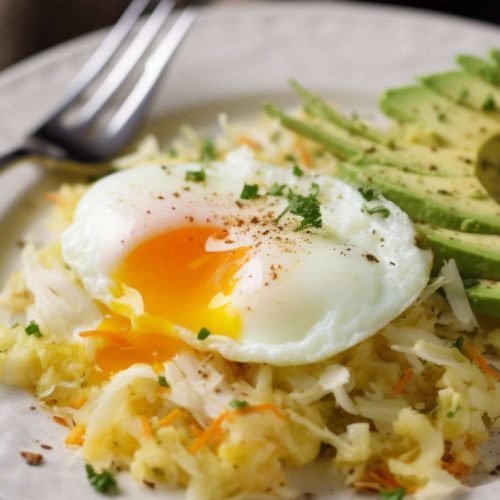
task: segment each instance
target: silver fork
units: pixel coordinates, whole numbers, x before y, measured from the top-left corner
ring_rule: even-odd
[[[152,0],[133,0],[116,24],[73,81],[61,102],[47,120],[32,132],[19,147],[0,157],[0,167],[4,167],[21,158],[32,156],[44,159],[56,160],[55,165],[62,165],[70,161],[81,163],[99,163],[117,155],[129,142],[137,132],[145,113],[147,104],[159,82],[161,76],[195,19],[195,11],[188,7],[181,12],[172,27],[144,62],[143,71],[134,81],[132,77],[164,27],[174,7],[174,1],[160,0],[139,29],[135,37],[131,35],[138,25],[141,16]],[[91,87],[100,76],[102,80],[94,91]],[[76,115],[72,123],[68,123],[71,112]],[[116,55],[122,49],[122,55]],[[80,103],[86,97],[86,103]],[[131,39],[126,47],[122,47]],[[113,67],[113,59],[117,59]]]

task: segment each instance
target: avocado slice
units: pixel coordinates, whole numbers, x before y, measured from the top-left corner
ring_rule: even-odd
[[[440,269],[445,261],[453,258],[456,262],[462,276],[466,278],[481,278],[495,280],[500,280],[500,237],[493,235],[466,233],[428,225],[418,224],[417,229],[431,247],[435,257],[434,265],[436,269]]]
[[[420,86],[409,86],[386,91],[380,103],[382,111],[391,117],[403,123],[414,124],[437,135],[444,145],[475,151],[487,140],[500,132],[500,125],[493,119],[481,113],[470,110],[455,103],[428,88]]]
[[[481,112],[487,113],[491,118],[500,121],[500,87],[496,87],[481,79],[464,71],[451,71],[425,76],[419,79],[424,85],[437,92],[460,104]]]
[[[423,222],[465,232],[492,234],[500,234],[500,206],[488,195],[475,177],[453,178],[426,176],[405,172],[389,167],[372,165],[368,166],[357,166],[346,163],[340,163],[336,169],[337,175],[348,182],[362,186],[373,186],[380,190],[384,196],[398,205],[416,222]]]
[[[472,307],[476,311],[493,317],[500,318],[500,281],[484,280],[480,280],[478,283],[465,289]]]
[[[461,150],[448,148],[429,148],[423,145],[396,141],[390,147],[355,135],[350,130],[346,130],[336,124],[317,117],[306,121],[288,115],[270,104],[266,104],[263,109],[272,116],[280,120],[281,124],[285,127],[300,135],[323,145],[341,159],[360,165],[380,164],[425,175],[450,176],[474,176],[474,158],[469,152]]]
[[[457,56],[456,60],[457,64],[463,68],[467,72],[478,77],[491,84],[496,86],[500,86],[500,67],[476,56],[462,54]],[[494,59],[497,50],[490,53]]]

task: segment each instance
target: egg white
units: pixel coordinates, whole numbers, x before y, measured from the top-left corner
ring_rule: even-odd
[[[264,362],[276,365],[304,364],[321,360],[347,349],[375,333],[412,303],[427,283],[431,265],[431,253],[415,247],[415,236],[411,221],[397,206],[383,199],[367,202],[356,189],[333,177],[318,175],[295,176],[290,169],[256,162],[246,148],[227,156],[226,162],[213,162],[208,165],[188,164],[166,167],[156,164],[148,164],[111,175],[99,181],[88,190],[78,205],[73,222],[61,237],[64,260],[77,271],[90,297],[111,307],[116,300],[113,272],[131,250],[142,241],[171,229],[209,222],[226,229],[229,235],[228,241],[207,241],[206,251],[222,251],[241,246],[250,246],[249,259],[236,274],[237,282],[229,297],[214,297],[214,307],[229,302],[240,312],[242,326],[237,340],[213,332],[206,340],[198,340],[195,333],[177,324],[174,332],[185,341],[200,350],[215,350],[228,359],[245,362]],[[287,205],[286,197],[263,196],[272,185],[284,185],[307,196],[313,182],[319,186],[318,198],[321,203],[322,227],[306,231],[295,231],[301,218],[287,213],[278,223],[272,221]],[[245,183],[259,185],[260,198],[254,200],[240,200],[240,194]],[[386,207],[391,212],[387,218],[366,214],[363,207],[374,204]],[[205,168],[206,180],[198,183],[185,181],[185,172]],[[238,217],[247,222],[255,217],[259,224],[234,224]],[[264,218],[270,232],[266,234],[261,224]]]

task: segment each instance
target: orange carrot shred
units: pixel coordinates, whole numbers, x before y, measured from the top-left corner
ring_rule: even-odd
[[[412,369],[407,369],[403,374],[397,384],[393,387],[392,391],[393,395],[398,395],[402,393],[403,392],[410,381],[413,375],[413,373]]]
[[[77,410],[78,410],[85,405],[84,404],[87,402],[87,398],[84,396],[82,396],[70,402],[69,406],[74,409]]]
[[[178,408],[175,408],[172,410],[166,415],[161,419],[160,419],[158,423],[159,427],[164,427],[172,424],[178,418],[183,414],[182,410]]]
[[[67,436],[63,442],[67,445],[73,445],[82,446],[84,442],[84,436],[86,428],[84,424],[79,423],[75,426]]]
[[[457,461],[447,462],[443,461],[441,464],[443,469],[444,469],[452,475],[458,479],[464,478],[466,476],[470,473],[470,469],[462,463]]]
[[[218,429],[222,424],[229,414],[226,410],[214,420],[210,425],[188,448],[189,452],[193,454],[200,450],[204,445],[208,443],[212,436],[216,435]]]
[[[252,138],[246,135],[240,135],[238,139],[240,143],[248,146],[253,149],[260,149],[260,147],[259,143]]]
[[[154,434],[150,424],[149,418],[144,415],[141,415],[140,417],[143,429],[143,432],[146,438],[147,436],[148,438],[153,437]]]
[[[486,359],[478,352],[470,342],[465,342],[462,348],[473,360],[483,372],[493,377],[498,381],[500,381],[500,372],[490,366]]]
[[[242,408],[235,411],[236,414],[257,413],[255,412],[269,411],[273,412],[276,416],[284,420],[288,418],[286,414],[285,414],[279,409],[274,405],[270,403],[265,403],[258,405],[253,405]]]
[[[310,156],[306,149],[304,147],[302,143],[299,139],[296,139],[294,143],[294,148],[301,161],[304,166],[308,167],[312,167],[312,161]]]
[[[67,427],[69,427],[69,425],[67,421],[63,418],[59,416],[53,416],[53,421],[59,424],[60,425]]]
[[[57,200],[57,194],[53,192],[46,192],[45,191],[44,196],[47,201],[53,202],[56,202]]]
[[[469,450],[471,450],[471,451],[475,449],[475,444],[471,436],[469,435],[468,434],[464,442],[464,446]]]

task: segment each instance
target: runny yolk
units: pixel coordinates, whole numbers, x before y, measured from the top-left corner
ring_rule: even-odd
[[[196,333],[204,327],[216,334],[237,337],[240,331],[240,318],[228,298],[235,284],[235,274],[245,262],[247,251],[245,247],[226,251],[210,252],[206,251],[206,243],[209,238],[225,238],[228,234],[218,228],[211,226],[188,226],[171,230],[148,239],[132,250],[123,261],[114,277],[118,283],[122,283],[139,291],[143,298],[145,313],[187,328]]]
[[[143,363],[154,365],[165,362],[181,351],[189,350],[189,346],[177,339],[164,333],[151,333],[132,330],[130,319],[108,312],[96,330],[79,333],[82,338],[96,337],[105,340],[103,344],[97,348],[95,356],[95,364],[104,374],[115,373],[127,368],[135,363]]]

